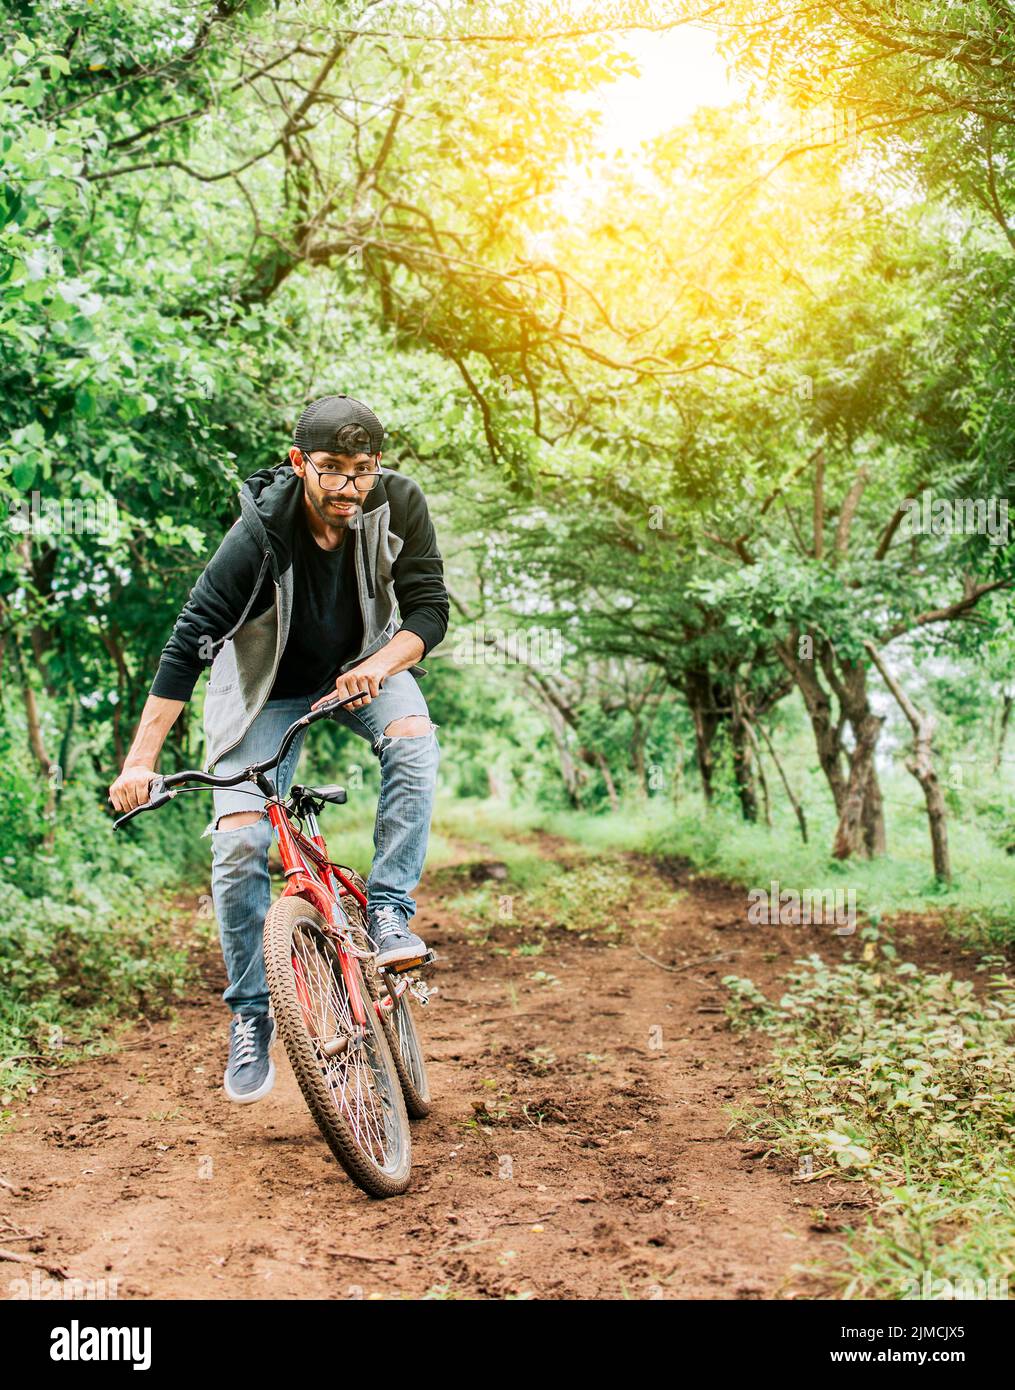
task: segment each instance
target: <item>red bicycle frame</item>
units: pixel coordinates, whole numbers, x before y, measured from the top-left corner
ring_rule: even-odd
[[[286,882],[282,895],[302,898],[312,904],[333,928],[332,939],[337,951],[355,1022],[361,1027],[365,1027],[367,1017],[359,970],[353,966],[346,943],[348,939],[348,920],[340,902],[342,896],[351,895],[365,912],[366,896],[328,856],[325,842],[313,812],[306,817],[307,835],[294,827],[282,803],[277,799],[269,799],[266,806],[267,814],[276,836]],[[375,1003],[376,1013],[391,1009],[407,985],[400,981],[398,986],[389,985],[388,997]],[[309,1013],[309,998],[294,957],[294,969],[302,1003]]]
[[[148,801],[114,821],[114,830],[140,814],[165,804],[193,782],[205,787],[233,787],[248,779],[254,781],[265,798],[265,809],[277,839],[286,880],[283,896],[302,897],[320,912],[338,953],[355,1023],[364,1028],[367,1016],[359,969],[353,964],[348,919],[340,904],[341,896],[351,895],[365,912],[367,898],[342,869],[330,860],[313,810],[299,818],[305,822],[309,836],[293,825],[284,803],[265,773],[277,767],[299,731],[356,701],[356,695],[326,706],[318,706],[287,729],[274,757],[224,779],[194,769],[155,779],[151,786]],[[408,981],[386,978],[386,997],[374,1003],[376,1011],[391,1010],[408,985]],[[294,956],[294,971],[302,1003],[309,1014],[309,998],[301,967]]]

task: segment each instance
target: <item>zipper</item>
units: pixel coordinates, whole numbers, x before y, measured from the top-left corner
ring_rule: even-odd
[[[372,576],[369,567],[365,550],[365,531],[362,529],[359,533],[361,544],[360,552],[363,560],[363,569],[366,580],[368,594],[371,599],[375,599],[375,593]]]

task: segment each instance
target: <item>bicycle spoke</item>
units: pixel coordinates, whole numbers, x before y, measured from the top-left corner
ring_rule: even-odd
[[[321,946],[315,932],[297,931],[293,937],[293,964],[306,992],[309,1009],[304,1008],[309,1032],[318,1052],[321,1070],[336,1108],[347,1119],[358,1147],[381,1166],[387,1161],[392,1119],[390,1103],[376,1083],[375,1069],[380,1065],[369,1029],[364,1035],[353,1018],[349,996],[331,958]],[[323,1054],[323,1046],[337,1037],[348,1039],[346,1049],[334,1058]]]

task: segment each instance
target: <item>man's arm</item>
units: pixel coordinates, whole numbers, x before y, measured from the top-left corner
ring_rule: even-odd
[[[199,578],[184,607],[165,648],[136,733],[120,774],[110,788],[110,798],[117,811],[126,812],[147,801],[161,747],[189,697],[203,669],[210,664],[210,652],[241,616],[256,581],[261,559],[258,550],[239,522],[227,534]],[[271,580],[265,581],[266,598],[270,598]]]
[[[404,544],[392,567],[395,594],[401,619],[400,633],[416,634],[422,642],[421,658],[442,641],[447,631],[450,605],[444,577],[443,562],[426,500],[421,487],[405,478],[409,488],[406,503]]]
[[[263,557],[242,523],[238,522],[229,531],[201,574],[181,612],[163,652],[150,692],[169,701],[188,701],[204,668],[209,665],[218,644],[242,615],[257,580]],[[271,579],[266,577],[250,617],[258,616],[271,600]]]
[[[140,722],[120,775],[109,788],[110,798],[116,810],[123,813],[134,809],[148,801],[150,785],[156,774],[154,770],[167,735],[184,707],[184,701],[167,699],[149,695],[143,710]]]

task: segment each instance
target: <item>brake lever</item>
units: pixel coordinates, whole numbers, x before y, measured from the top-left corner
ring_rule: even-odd
[[[141,813],[159,807],[175,797],[176,789],[166,789],[164,781],[160,776],[153,780],[149,792],[149,800],[145,803],[120,817],[114,821],[113,826],[114,831]]]

